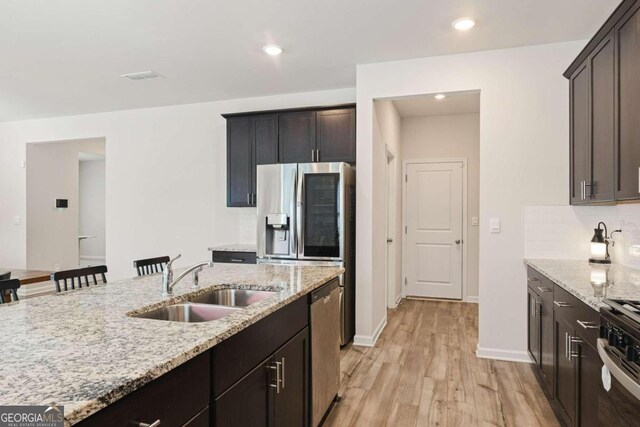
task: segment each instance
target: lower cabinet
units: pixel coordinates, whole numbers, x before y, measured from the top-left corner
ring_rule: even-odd
[[[307,327],[216,399],[214,405],[214,426],[266,426],[270,425],[298,427],[308,425],[308,372],[309,336]]]
[[[528,273],[528,348],[535,363],[535,368],[540,384],[545,390],[559,419],[567,426],[584,427],[599,426],[598,401],[599,397],[597,391],[600,387],[600,369],[602,364],[595,348],[599,321],[599,313],[530,267]]]

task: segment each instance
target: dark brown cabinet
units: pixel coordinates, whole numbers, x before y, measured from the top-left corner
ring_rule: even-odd
[[[316,113],[316,126],[317,156],[316,161],[327,162],[339,162],[356,163],[356,117],[354,108],[349,109],[343,109],[320,111]]]
[[[262,116],[235,116],[227,119],[227,207],[247,207],[256,205],[256,165],[277,163],[278,157],[278,115],[266,115]]]
[[[570,204],[608,203],[627,200],[640,199],[640,0],[624,0],[570,66],[564,74],[570,81]]]
[[[528,294],[528,350],[530,355],[533,359],[535,364],[540,368],[541,358],[540,348],[541,334],[541,326],[539,309],[541,306],[540,300],[537,294],[529,287]]]
[[[598,412],[599,406],[597,400],[599,394],[595,391],[601,389],[601,376],[600,374],[602,363],[597,351],[580,336],[574,342],[574,358],[577,364],[576,368],[577,376],[577,397],[578,405],[577,421],[576,425],[583,427],[595,427],[600,426]]]
[[[356,108],[352,105],[333,107],[311,108],[299,110],[285,110],[262,113],[231,114],[223,115],[227,120],[227,207],[256,207],[257,200],[256,165],[285,163],[338,162],[356,163]]]
[[[618,70],[618,122],[619,128],[616,155],[617,174],[616,179],[616,195],[618,200],[635,199],[640,197],[640,72],[640,3],[636,3],[619,22],[615,29],[618,56],[617,60]]]
[[[528,350],[535,363],[541,375],[542,384],[546,389],[548,393],[553,394],[554,340],[553,295],[553,284],[549,282],[546,278],[540,276],[529,268],[528,280]]]
[[[316,113],[312,111],[286,113],[279,115],[279,163],[307,163],[315,161],[316,151]]]
[[[574,332],[571,326],[564,320],[556,316],[554,323],[555,348],[557,349],[555,355],[555,376],[554,380],[555,386],[554,394],[556,400],[560,405],[568,422],[568,425],[574,425],[576,402],[575,396],[576,376],[576,372],[573,361],[570,357],[571,347],[570,340]]]

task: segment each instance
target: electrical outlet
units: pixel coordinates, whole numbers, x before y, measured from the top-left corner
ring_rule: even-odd
[[[19,216],[14,216],[13,220],[13,224],[16,225],[20,225],[21,223],[21,217]]]

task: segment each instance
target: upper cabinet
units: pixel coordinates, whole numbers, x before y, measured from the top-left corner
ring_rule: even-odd
[[[227,207],[249,207],[256,206],[256,166],[263,164],[329,162],[341,162],[356,163],[356,110],[353,104],[334,107],[324,107],[252,113],[229,114],[224,116],[227,120]]]
[[[570,197],[571,204],[611,203],[621,200],[640,199],[640,0],[624,0],[564,74],[570,81]]]
[[[640,1],[621,19],[615,30],[618,49],[618,90],[619,100],[618,125],[619,125],[616,157],[617,161],[616,194],[618,200],[635,199],[640,197],[640,78]]]

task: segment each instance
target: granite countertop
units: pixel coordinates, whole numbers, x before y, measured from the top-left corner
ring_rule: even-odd
[[[591,265],[585,260],[526,259],[525,264],[529,265],[566,290],[596,310],[605,305],[603,299],[631,299],[640,300],[640,270],[616,264],[609,264],[608,269],[608,285],[592,285],[591,276],[593,269],[603,269],[605,265]]]
[[[205,268],[200,275],[200,290],[192,290],[190,276],[177,285],[171,298],[161,297],[161,278],[159,274],[114,282],[59,294],[24,300],[0,306],[0,336],[4,337],[0,350],[0,405],[56,404],[65,406],[65,425],[72,425],[217,344],[342,273],[343,269],[335,267],[311,267],[305,266],[216,264],[213,268]],[[215,288],[224,288],[229,286],[279,291],[272,296],[219,320],[201,323],[184,323],[129,317],[132,313],[140,313],[183,300],[187,297]]]
[[[257,252],[257,244],[230,243],[230,244],[216,246],[208,248],[209,251],[216,251],[239,252]]]

